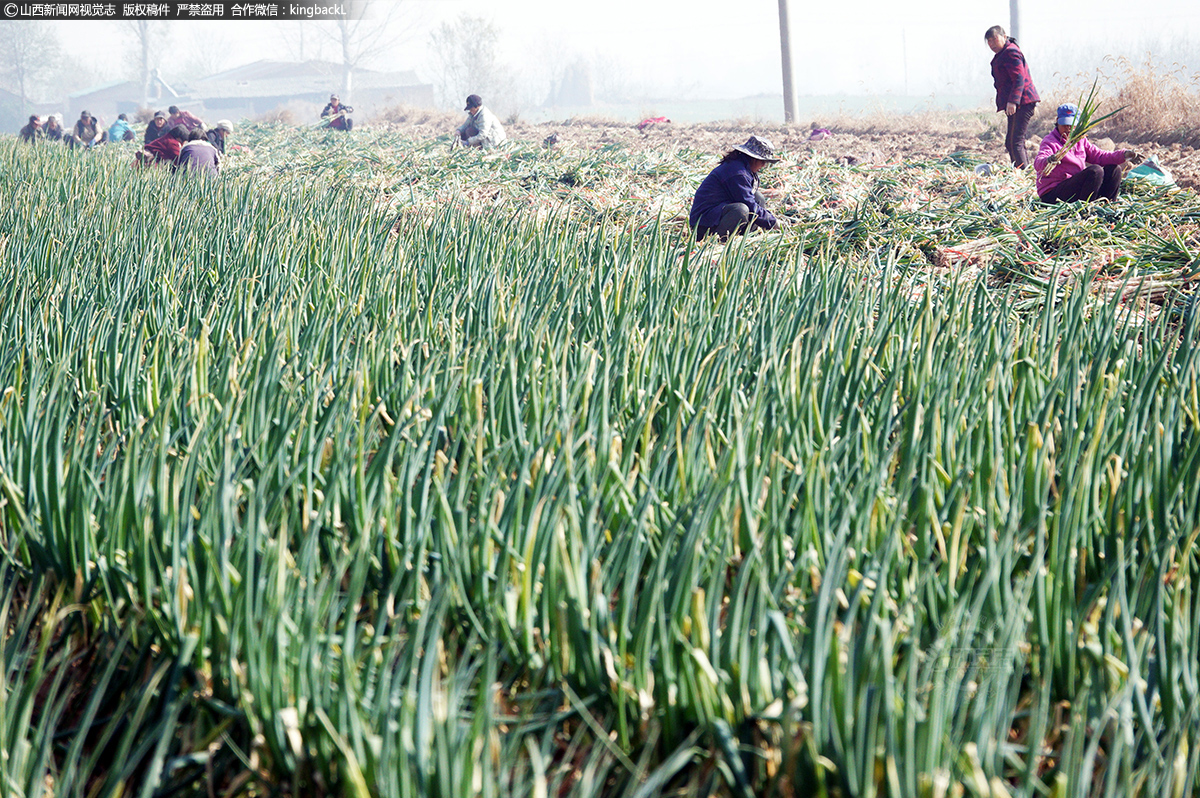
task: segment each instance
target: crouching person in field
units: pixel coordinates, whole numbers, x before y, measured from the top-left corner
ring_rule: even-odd
[[[354,122],[350,115],[353,111],[353,108],[341,104],[338,96],[335,94],[330,96],[330,100],[321,113],[321,117],[327,128],[349,132],[353,129]]]
[[[469,117],[457,130],[460,145],[484,148],[494,147],[504,143],[508,138],[499,120],[491,111],[484,107],[480,95],[472,94],[467,97],[465,110]]]
[[[1055,129],[1043,139],[1034,162],[1037,178],[1037,192],[1040,199],[1047,203],[1086,201],[1102,198],[1116,200],[1123,174],[1120,166],[1126,162],[1140,163],[1144,158],[1133,150],[1104,151],[1092,144],[1085,136],[1068,149],[1066,143],[1079,111],[1075,104],[1064,104],[1057,108],[1057,123]]]
[[[751,226],[769,230],[779,225],[776,219],[765,207],[765,199],[758,189],[758,173],[764,166],[778,161],[770,141],[752,135],[745,143],[735,147],[724,155],[720,163],[701,183],[695,195],[689,216],[689,225],[695,230],[698,241],[710,234],[717,234],[723,242],[732,234],[744,235]]]
[[[129,124],[127,114],[121,113],[113,124],[109,127],[107,139],[110,142],[134,141],[135,134],[132,128]]]
[[[188,137],[187,129],[180,125],[170,128],[166,134],[145,145],[144,150],[139,150],[136,156],[136,165],[147,166],[154,164],[168,164],[174,167],[179,157],[182,146]]]
[[[39,115],[31,115],[27,125],[21,128],[19,134],[22,141],[28,143],[34,143],[44,138],[44,133]]]
[[[222,119],[217,122],[215,127],[206,132],[206,139],[217,149],[220,154],[224,155],[228,136],[233,133],[233,124],[228,120]]]
[[[83,110],[73,129],[73,133],[65,137],[66,143],[72,148],[80,146],[89,148],[106,141],[106,133],[100,120],[90,115],[88,111]]]
[[[59,116],[55,114],[49,115],[43,128],[45,138],[49,141],[62,141],[64,137],[64,133]]]
[[[201,129],[196,129],[190,132],[188,141],[183,144],[176,162],[177,168],[182,173],[218,176],[220,171],[220,154],[216,147],[207,139],[205,132]]]

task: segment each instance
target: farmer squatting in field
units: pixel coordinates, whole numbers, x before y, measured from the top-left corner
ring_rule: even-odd
[[[326,127],[338,130],[350,131],[353,127],[353,119],[349,116],[353,109],[352,107],[341,105],[338,95],[332,93],[330,100],[321,113],[321,118],[326,121]]]
[[[127,114],[121,113],[113,124],[108,128],[107,138],[109,142],[132,141],[135,137],[134,131],[128,123],[128,119]]]
[[[215,127],[207,132],[206,136],[208,141],[224,156],[226,149],[226,140],[233,131],[233,125],[229,120],[223,119],[217,122]]]
[[[195,129],[204,127],[201,119],[189,112],[174,105],[168,107],[169,116],[166,121],[166,125],[169,129],[179,125],[184,127],[189,132]]]
[[[99,119],[92,116],[88,111],[84,110],[75,124],[72,136],[67,138],[68,145],[72,147],[79,145],[86,147],[91,147],[104,142],[106,134]]]
[[[164,163],[174,165],[177,161],[183,144],[188,138],[188,131],[180,124],[169,129],[166,134],[145,145],[143,150],[137,153],[137,163],[143,166],[147,166],[151,164]]]
[[[147,145],[168,133],[169,129],[167,122],[167,114],[161,111],[157,111],[147,126],[144,136],[144,145]]]
[[[1140,163],[1144,158],[1133,150],[1104,151],[1099,149],[1084,136],[1063,152],[1072,128],[1080,112],[1075,104],[1065,104],[1058,107],[1056,128],[1042,140],[1034,165],[1037,175],[1037,194],[1046,203],[1085,201],[1101,198],[1114,200],[1118,193],[1122,175],[1121,164],[1127,162]]]
[[[743,235],[751,226],[763,229],[774,229],[779,222],[765,207],[765,199],[758,189],[758,173],[765,165],[779,161],[769,140],[752,135],[745,143],[731,149],[701,183],[694,197],[689,216],[689,224],[696,232],[697,241],[714,232],[723,241],[733,234]]]
[[[468,115],[467,120],[457,128],[460,145],[487,148],[503,144],[508,138],[499,120],[491,111],[484,107],[481,97],[475,94],[467,96],[464,110]]]
[[[186,142],[182,146],[175,162],[172,166],[172,171],[203,174],[215,177],[220,174],[220,153],[217,149],[208,139],[202,127],[191,131]]]
[[[60,117],[56,114],[50,114],[47,119],[43,129],[46,140],[62,141],[63,137],[63,130]]]
[[[19,136],[22,141],[28,143],[33,143],[43,138],[44,134],[39,115],[30,115],[28,124],[20,129]]]

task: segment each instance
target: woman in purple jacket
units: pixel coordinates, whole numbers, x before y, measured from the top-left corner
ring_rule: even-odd
[[[779,223],[765,207],[765,200],[758,188],[758,173],[765,164],[778,162],[770,141],[751,135],[745,144],[736,146],[724,156],[719,164],[701,183],[695,195],[689,216],[689,224],[696,232],[697,241],[714,232],[723,242],[732,234],[744,234],[751,225],[763,229],[772,229]]]
[[[991,62],[991,70],[996,90],[996,111],[1003,111],[1008,119],[1005,147],[1016,168],[1023,169],[1027,164],[1025,141],[1029,124],[1040,98],[1032,81],[1025,58],[1015,40],[1007,35],[1004,29],[998,25],[987,29],[984,40],[995,54]]]
[[[1098,148],[1084,137],[1071,148],[1063,152],[1067,137],[1077,117],[1078,109],[1074,104],[1065,104],[1058,107],[1056,129],[1042,140],[1034,165],[1037,175],[1037,192],[1041,200],[1048,203],[1086,201],[1101,198],[1114,200],[1117,196],[1122,175],[1120,165],[1126,162],[1140,163],[1144,157],[1132,150],[1105,151]],[[1047,175],[1045,171],[1053,160],[1055,165]]]

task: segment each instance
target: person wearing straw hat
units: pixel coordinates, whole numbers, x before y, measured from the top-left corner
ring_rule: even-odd
[[[487,148],[503,144],[508,138],[498,118],[488,109],[483,106],[482,98],[477,93],[467,96],[464,110],[468,115],[467,120],[457,128],[460,145]]]
[[[711,234],[716,234],[723,241],[733,234],[743,235],[751,227],[769,230],[777,226],[778,222],[765,206],[765,200],[758,188],[758,172],[768,164],[778,162],[774,149],[768,140],[752,135],[746,142],[731,149],[701,183],[694,197],[689,216],[689,226],[694,230],[698,241]]]
[[[1102,198],[1113,200],[1117,197],[1122,176],[1121,165],[1127,162],[1140,163],[1144,158],[1134,150],[1104,151],[1092,144],[1085,136],[1060,155],[1079,113],[1077,105],[1068,103],[1058,106],[1055,129],[1042,140],[1034,165],[1037,176],[1037,194],[1042,201],[1048,203],[1086,201]],[[1046,169],[1057,155],[1057,163],[1046,175]]]
[[[1016,168],[1023,169],[1028,163],[1025,144],[1028,127],[1040,98],[1035,88],[1024,56],[1015,39],[1007,35],[1003,27],[996,25],[985,31],[985,42],[995,54],[990,64],[996,91],[996,109],[1007,114],[1007,131],[1005,141],[1005,148]]]

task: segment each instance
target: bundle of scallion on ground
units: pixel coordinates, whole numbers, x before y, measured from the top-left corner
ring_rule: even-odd
[[[0,629],[0,781],[5,795],[770,795],[1195,796],[1200,755],[1200,499],[1200,351],[1190,302],[1200,214],[1194,195],[1140,191],[1110,206],[1037,208],[1025,175],[980,179],[957,161],[868,170],[785,160],[765,176],[776,206],[796,224],[781,232],[697,247],[676,220],[712,155],[520,147],[485,155],[388,137],[250,131],[218,183],[133,171],[118,153],[0,146]],[[1164,286],[1158,317],[1129,324],[1146,280]]]

